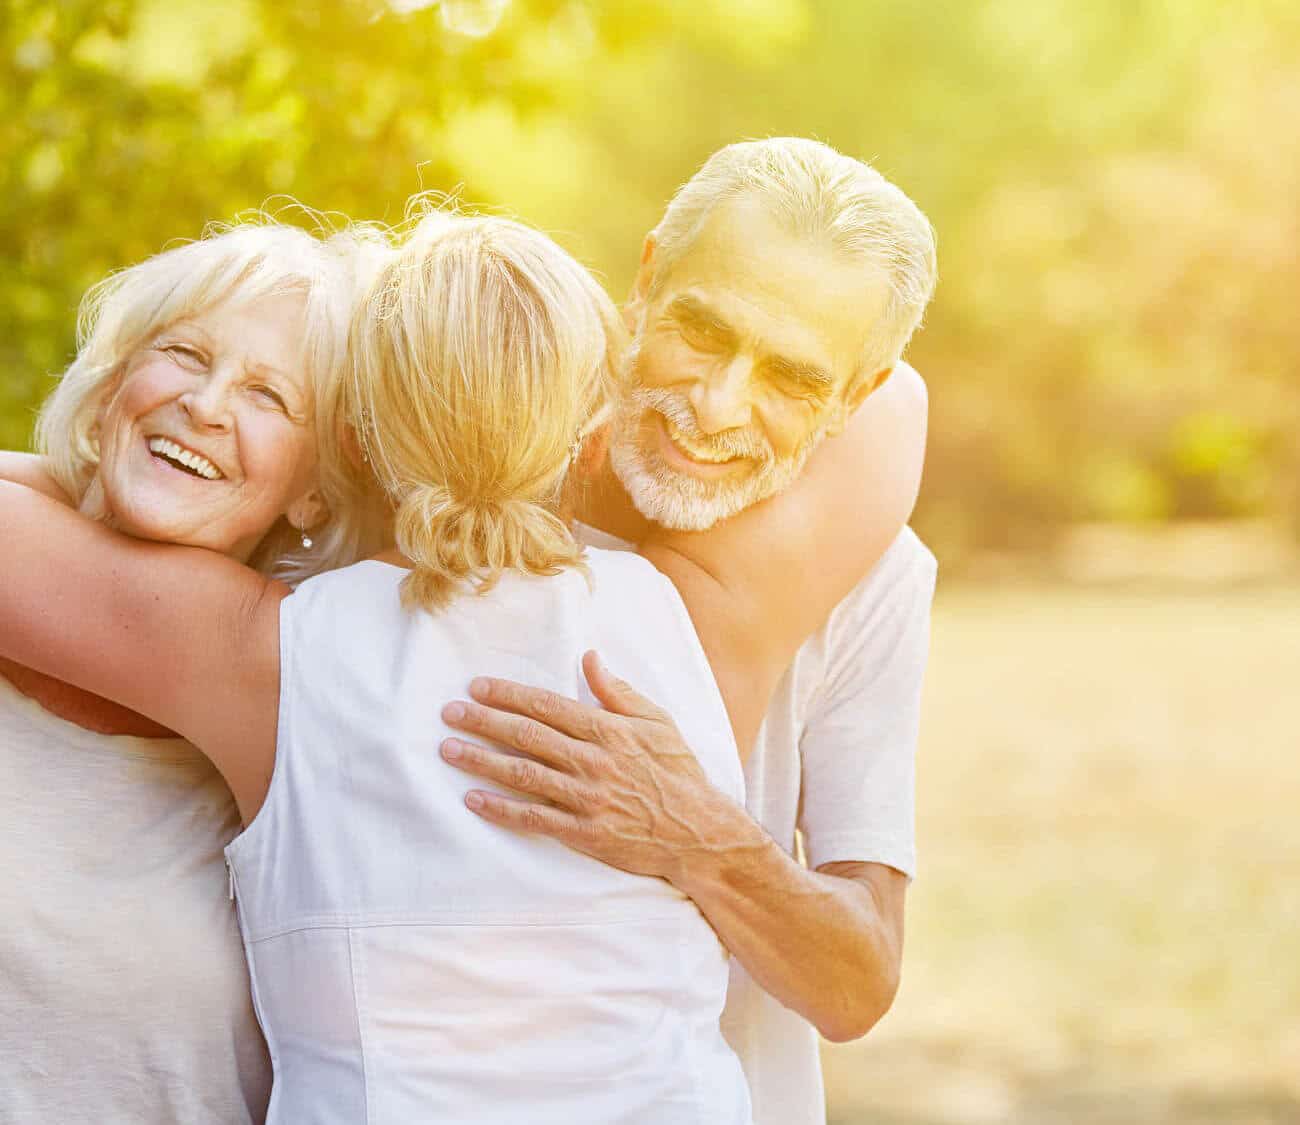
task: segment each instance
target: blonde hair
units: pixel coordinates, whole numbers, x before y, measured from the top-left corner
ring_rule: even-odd
[[[862,358],[863,370],[871,373],[894,365],[921,321],[938,279],[933,227],[915,204],[898,188],[865,163],[845,155],[820,142],[803,138],[773,138],[732,144],[718,150],[674,196],[654,232],[656,239],[654,289],[658,288],[689,249],[716,207],[731,199],[754,197],[794,235],[823,240],[834,250],[861,257],[871,268],[883,271],[891,289],[886,308]]]
[[[394,539],[414,568],[402,585],[403,604],[437,610],[448,603],[468,579],[481,594],[492,588],[506,569],[551,576],[570,566],[585,570],[582,552],[558,512],[565,475],[582,436],[598,422],[611,393],[625,335],[613,304],[591,275],[549,238],[512,220],[458,215],[442,210],[425,215],[376,278],[368,298],[360,304],[350,345],[352,366],[343,410],[395,511]]]
[[[100,457],[96,419],[131,354],[172,323],[228,301],[252,301],[284,293],[302,293],[306,303],[303,363],[316,398],[328,397],[343,368],[347,333],[360,283],[373,265],[381,241],[363,226],[330,231],[320,216],[322,238],[258,212],[230,225],[211,225],[198,240],[175,246],[106,278],[87,292],[78,311],[78,353],[42,406],[37,423],[37,444],[55,480],[76,503],[81,500],[98,470]],[[344,502],[345,483],[323,480],[321,489],[333,514],[326,524],[312,532],[312,548],[302,548],[302,536],[283,520],[271,528],[248,562],[250,566],[290,582],[354,561],[371,547],[358,522],[359,507]]]

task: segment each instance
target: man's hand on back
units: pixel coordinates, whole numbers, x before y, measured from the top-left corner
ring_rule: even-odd
[[[450,764],[521,794],[517,797],[476,789],[466,795],[467,806],[485,819],[510,828],[550,836],[601,861],[630,872],[663,877],[686,891],[693,874],[714,865],[753,833],[748,813],[711,784],[669,715],[615,677],[589,651],[582,662],[590,688],[604,711],[543,690],[499,679],[478,679],[470,686],[474,702],[457,701],[444,707],[443,718],[452,727],[517,751],[513,754],[455,738],[443,741],[442,755]]]

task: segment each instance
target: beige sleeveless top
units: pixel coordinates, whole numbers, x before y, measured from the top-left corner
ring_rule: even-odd
[[[11,1125],[106,1123],[245,1123],[262,1121],[269,1093],[270,1065],[251,1007],[248,978],[222,852],[240,827],[233,801],[212,765],[186,742],[97,735],[52,715],[0,677],[0,1048],[0,1120]]]

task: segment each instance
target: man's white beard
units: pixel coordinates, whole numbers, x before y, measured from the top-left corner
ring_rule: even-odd
[[[664,389],[640,387],[633,378],[634,388],[624,394],[615,423],[615,435],[609,453],[611,466],[639,512],[646,518],[670,529],[700,531],[786,489],[800,473],[811,453],[827,432],[828,423],[823,423],[787,458],[777,458],[763,432],[752,426],[708,436],[701,432],[685,394]],[[679,472],[664,461],[655,445],[655,440],[642,433],[642,421],[648,411],[656,411],[671,422],[696,447],[726,457],[746,457],[754,461],[754,469],[738,479],[710,481]]]

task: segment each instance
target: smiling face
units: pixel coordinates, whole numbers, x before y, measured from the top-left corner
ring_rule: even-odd
[[[861,370],[869,334],[884,311],[889,293],[884,277],[821,244],[790,234],[756,200],[743,198],[719,207],[663,280],[654,280],[653,247],[644,262],[630,313],[641,320],[609,460],[641,514],[668,527],[698,531],[784,489],[794,479],[821,438],[836,431],[889,372]]]
[[[118,382],[99,414],[100,465],[88,497],[101,504],[116,527],[136,537],[208,548],[245,561],[282,514],[299,526],[310,525],[320,514],[312,490],[315,478],[315,441],[311,392],[302,360],[304,300],[291,293],[244,303],[228,302],[184,318],[159,331],[128,358]]]

